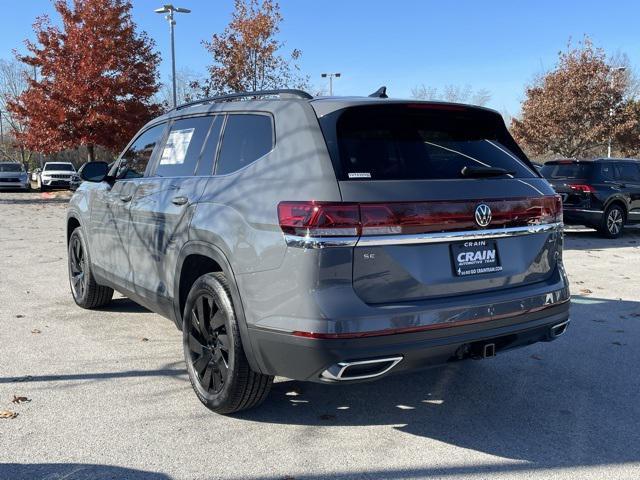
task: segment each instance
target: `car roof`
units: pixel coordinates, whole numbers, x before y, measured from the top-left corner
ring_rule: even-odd
[[[148,126],[168,120],[196,114],[217,113],[252,110],[257,111],[273,111],[284,102],[293,102],[305,104],[311,104],[319,117],[347,107],[368,105],[413,104],[460,107],[471,110],[483,111],[500,116],[500,113],[492,109],[468,104],[449,102],[429,101],[414,99],[395,99],[372,97],[350,96],[329,96],[308,98],[292,97],[236,100],[236,101],[213,100],[209,101],[205,99],[200,103],[187,104],[171,110],[149,122]]]

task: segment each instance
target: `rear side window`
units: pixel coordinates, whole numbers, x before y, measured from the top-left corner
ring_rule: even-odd
[[[173,122],[160,156],[155,174],[162,177],[194,176],[203,146],[213,120],[212,116],[202,116],[180,119]]]
[[[552,179],[586,179],[590,178],[593,171],[593,164],[579,163],[574,162],[570,163],[561,163],[547,162],[542,169],[542,173],[545,178]]]
[[[229,114],[223,135],[222,144],[215,173],[219,175],[231,173],[248,165],[272,150],[273,146],[273,129],[271,117],[267,115],[249,114]]]
[[[635,164],[629,163],[617,163],[618,177],[619,179],[625,181],[634,181],[632,182],[640,181],[640,171],[639,167]]]
[[[150,128],[141,134],[127,150],[122,156],[117,169],[116,178],[138,178],[143,176],[156,145],[161,141],[165,126],[165,124],[161,124]]]
[[[321,126],[341,179],[401,180],[418,179],[448,179],[463,178],[462,171],[464,167],[479,168],[502,168],[518,178],[538,177],[529,162],[508,133],[501,118],[496,114],[480,110],[425,104],[350,107],[345,110],[333,122],[327,118],[321,119]]]
[[[208,176],[213,174],[214,163],[220,135],[224,121],[224,115],[217,115],[213,117],[213,122],[206,139],[204,148],[201,154],[196,173],[197,176]]]

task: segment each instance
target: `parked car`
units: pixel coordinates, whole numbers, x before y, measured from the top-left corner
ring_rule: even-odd
[[[40,182],[39,178],[42,170],[41,168],[36,168],[36,169],[32,171],[30,175],[31,177],[31,181],[36,183],[38,185],[38,189],[40,187],[39,180]]]
[[[28,174],[23,165],[17,162],[0,162],[0,189],[16,189],[29,190],[30,186]]]
[[[40,190],[45,191],[51,188],[69,188],[73,178],[77,176],[75,168],[71,162],[46,162],[40,175]]]
[[[218,413],[230,413],[255,406],[265,399],[275,375],[327,384],[356,382],[468,358],[490,357],[505,350],[559,337],[569,324],[569,288],[562,261],[562,211],[560,198],[534,168],[510,135],[499,113],[479,107],[444,103],[392,100],[376,97],[314,98],[301,91],[284,90],[223,96],[181,106],[147,124],[133,139],[111,169],[103,162],[88,163],[81,174],[85,182],[69,202],[67,230],[71,292],[77,305],[91,309],[109,303],[114,289],[175,322],[182,333],[188,375],[200,402]]]
[[[608,238],[616,238],[622,235],[625,224],[640,223],[640,160],[600,158],[593,160],[559,160],[547,162],[541,171],[557,192],[562,195],[564,219],[566,224],[584,225],[596,229]]]

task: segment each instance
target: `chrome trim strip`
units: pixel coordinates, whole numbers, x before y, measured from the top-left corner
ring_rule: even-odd
[[[359,380],[378,377],[388,372],[398,364],[403,358],[402,356],[397,356],[393,357],[381,358],[371,360],[367,360],[350,362],[341,362],[328,368],[322,372],[321,377],[325,379],[339,381],[344,381]],[[351,377],[346,378],[342,378],[342,376],[346,370],[350,367],[358,365],[366,365],[380,363],[384,363],[386,362],[391,362],[390,366],[376,373]]]
[[[284,235],[287,246],[309,249],[319,249],[331,247],[346,247],[361,246],[368,247],[373,246],[442,243],[454,241],[462,241],[510,237],[557,231],[563,229],[563,223],[556,223],[505,228],[481,230],[449,232],[442,232],[408,235],[384,235],[353,237],[300,237],[288,234]]]
[[[357,245],[366,247],[373,246],[442,243],[454,241],[462,241],[510,237],[558,231],[564,227],[562,222],[555,223],[517,227],[471,231],[443,232],[409,235],[363,236],[358,240]]]
[[[602,214],[605,213],[601,210],[582,209],[576,208],[567,207],[563,207],[563,210],[566,210],[568,213],[573,212],[597,213]]]
[[[300,237],[288,234],[284,235],[287,246],[308,249],[320,249],[330,247],[346,247],[344,246],[352,247],[356,245],[357,241],[357,237],[309,237],[311,236]]]

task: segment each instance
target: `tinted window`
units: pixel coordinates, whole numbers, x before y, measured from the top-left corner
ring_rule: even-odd
[[[590,177],[593,170],[593,164],[581,163],[571,162],[573,163],[561,163],[547,162],[542,169],[542,173],[545,178],[552,179],[570,179],[574,178],[581,179],[586,179]]]
[[[637,165],[630,163],[618,163],[617,168],[619,175],[619,180],[630,181],[640,181],[640,171]]]
[[[47,163],[44,167],[44,171],[52,170],[53,172],[54,170],[61,171],[74,171],[74,167],[70,164],[66,163]]]
[[[228,116],[223,138],[222,145],[216,169],[216,174],[225,174],[233,172],[251,163],[267,153],[273,148],[273,135],[271,117],[266,115],[240,114],[232,114]]]
[[[212,121],[211,115],[204,117],[196,117],[177,120],[172,123],[167,139],[162,150],[159,155],[158,167],[155,172],[157,176],[167,177],[186,176],[193,176],[207,135]]]
[[[213,168],[221,130],[224,122],[224,115],[218,115],[213,118],[213,123],[209,131],[197,168],[196,175],[201,176],[213,175]]]
[[[614,165],[613,163],[607,163],[601,163],[600,170],[601,176],[606,180],[613,180],[616,178],[617,174],[615,170]]]
[[[462,178],[462,168],[500,168],[512,173],[516,177],[537,177],[529,163],[508,133],[501,118],[494,113],[470,109],[420,104],[353,107],[343,111],[332,126],[329,119],[322,120],[323,131],[327,140],[341,179],[401,180],[410,179],[443,179]]]
[[[22,172],[23,170],[22,165],[17,163],[3,163],[5,164],[0,164],[0,172]]]
[[[142,133],[122,156],[118,165],[117,178],[137,178],[143,176],[154,149],[162,137],[165,125],[161,124],[151,128]]]

